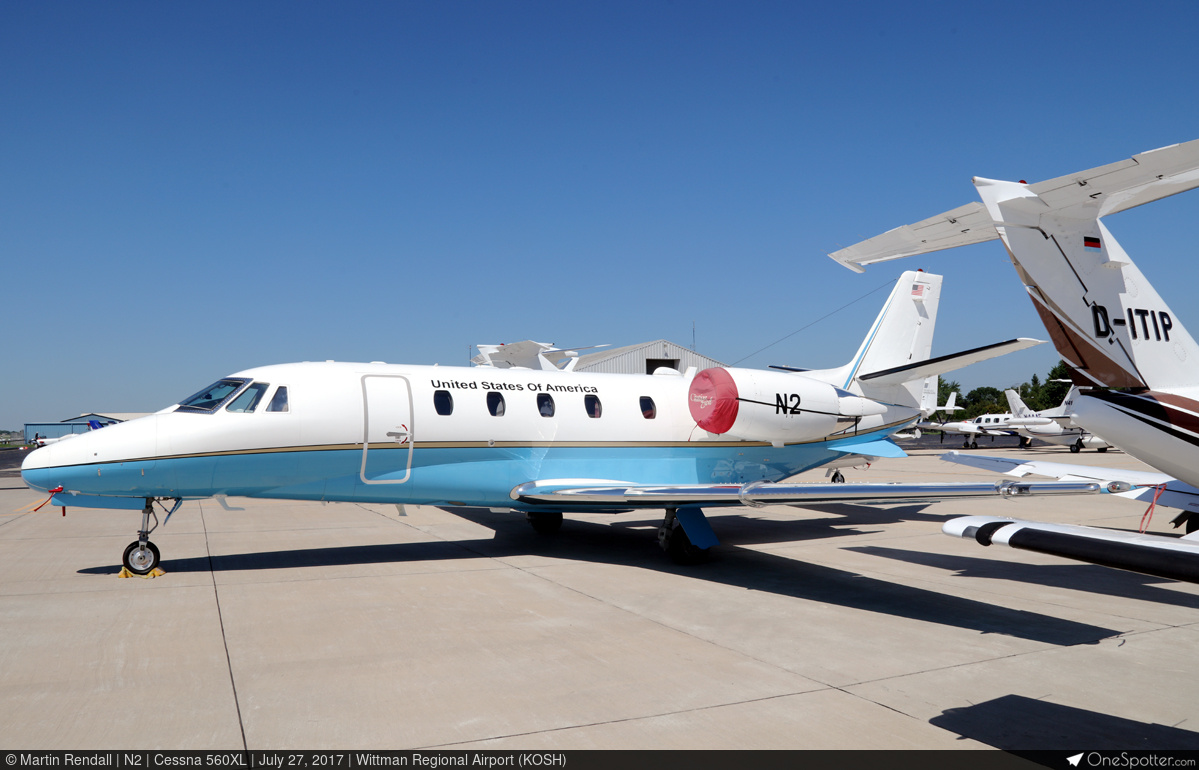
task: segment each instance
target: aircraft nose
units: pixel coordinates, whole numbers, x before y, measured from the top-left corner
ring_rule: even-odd
[[[21,466],[21,477],[23,482],[32,489],[39,491],[47,491],[51,488],[46,477],[48,468],[52,467],[53,445],[36,449],[28,454],[24,459]]]

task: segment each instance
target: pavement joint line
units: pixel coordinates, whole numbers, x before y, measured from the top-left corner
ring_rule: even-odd
[[[528,568],[510,565],[515,569],[618,611],[707,645],[723,650],[741,658],[754,661],[767,667],[788,673],[817,683],[826,688],[832,688],[836,686],[820,680],[810,675],[794,671],[776,662],[770,661],[688,631],[659,619],[649,617],[630,608],[622,606],[600,598],[579,589],[564,584],[531,570],[552,568],[559,565],[545,565]]]
[[[495,567],[470,570],[435,570],[390,574],[364,575],[345,575],[333,577],[327,576],[316,576],[309,578],[303,578],[268,580],[257,580],[247,583],[225,583],[226,588],[235,588],[253,586],[281,585],[304,582],[324,581],[328,582],[371,579],[387,579],[416,577],[432,575],[446,575],[462,573],[478,573],[503,569],[505,567]]]
[[[910,719],[923,723],[926,721],[918,716],[906,712],[896,707],[875,700],[858,693],[851,692],[843,687],[833,687],[835,689],[844,693],[849,696],[883,708]],[[955,732],[953,734],[959,735],[962,739],[968,737]],[[944,730],[946,728],[936,728]]]
[[[832,689],[842,689],[848,692],[848,688],[857,687],[932,673],[942,672],[962,668],[1035,655],[1048,654],[1061,650],[1084,646],[1092,646],[1102,640],[1095,642],[1082,642],[1062,647],[1022,651],[1013,653],[943,666],[937,666],[917,671],[911,671],[847,684],[839,686],[829,685]],[[871,700],[862,696],[858,696],[865,700]],[[1108,637],[1113,639],[1118,637]]]
[[[593,722],[576,724],[531,731],[479,738],[475,738],[447,743],[418,747],[423,750],[440,749],[465,744],[547,734],[578,729],[628,723],[679,715],[698,713],[711,710],[738,706],[839,689],[830,685],[806,690],[802,690],[734,701],[712,704],[690,708]]]
[[[23,513],[5,514],[6,518],[0,519],[0,526],[3,526],[12,522],[23,518],[30,514],[27,512]]]
[[[1104,637],[1093,642],[1084,642],[1045,649],[1031,650],[945,666],[933,667],[925,670],[905,673],[842,685],[837,685],[823,681],[810,674],[793,671],[777,663],[765,660],[675,627],[662,621],[644,616],[631,609],[612,604],[573,587],[566,586],[543,575],[530,573],[537,577],[601,603],[694,639],[773,668],[803,677],[831,689],[840,689],[927,673],[946,670],[1011,658],[1100,643],[1104,639],[1118,638],[1136,633],[1151,633],[1174,627],[1166,624],[1158,624],[1162,627],[1134,632],[1120,633],[1112,637]],[[527,568],[515,567],[528,573]],[[1194,624],[1183,624],[1188,627]]]
[[[235,707],[244,751],[249,751],[245,731],[245,726],[237,690],[236,679],[234,675],[228,641],[220,603],[219,592],[210,548],[208,542],[208,535],[204,515],[203,507],[201,504],[200,511],[201,524],[205,527],[205,544],[209,562],[209,571],[222,639],[222,643],[224,647],[232,692]]]

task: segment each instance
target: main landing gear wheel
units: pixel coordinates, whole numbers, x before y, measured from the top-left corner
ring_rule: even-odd
[[[969,442],[969,448],[972,449],[977,449],[978,447],[977,442],[973,440]]]
[[[556,533],[561,527],[563,520],[563,516],[561,512],[546,512],[542,511],[532,512],[527,512],[526,517],[528,522],[536,532],[547,535]]]
[[[702,549],[692,544],[683,527],[676,521],[664,546],[668,556],[673,563],[683,566],[695,565],[706,561],[709,555],[709,549]]]
[[[678,520],[674,509],[667,509],[665,518],[658,531],[659,544],[674,564],[686,566],[699,564],[707,560],[710,554],[710,549],[700,548],[694,545]]]
[[[1108,447],[1099,447],[1098,449],[1097,447],[1097,452],[1102,453],[1106,453]]]
[[[123,566],[130,572],[137,575],[146,575],[153,571],[158,565],[160,560],[160,555],[158,547],[150,541],[146,541],[144,547],[140,541],[133,541],[125,550],[123,556]]]
[[[845,479],[842,473],[837,469],[832,475],[831,479],[832,483],[845,483]]]
[[[1078,453],[1082,450],[1082,445],[1081,440],[1070,445],[1070,453]]]

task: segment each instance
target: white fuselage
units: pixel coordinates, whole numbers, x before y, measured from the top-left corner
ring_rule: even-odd
[[[692,377],[676,375],[627,375],[508,369],[324,362],[266,366],[231,375],[228,397],[215,406],[202,400],[203,409],[182,405],[34,451],[25,461],[21,474],[30,487],[86,496],[157,497],[253,496],[301,499],[460,503],[511,507],[510,491],[519,484],[542,479],[606,479],[632,483],[671,484],[777,480],[851,453],[839,444],[880,438],[916,416],[915,408],[887,407],[885,413],[848,418],[803,408],[831,387],[800,375],[779,375],[790,390],[802,395],[799,410],[778,409],[773,402],[746,401],[739,419],[760,434],[776,426],[778,441],[709,433],[696,425],[687,404]],[[285,410],[274,408],[283,388]],[[245,410],[254,389],[258,396],[252,409]]]

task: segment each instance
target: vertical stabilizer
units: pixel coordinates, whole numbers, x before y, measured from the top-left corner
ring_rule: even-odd
[[[900,276],[893,290],[850,363],[839,368],[809,374],[846,390],[875,400],[917,408],[923,403],[922,392],[927,374],[921,374],[906,382],[870,385],[857,379],[862,375],[896,368],[929,359],[941,291],[942,276],[921,271],[907,271]]]
[[[937,404],[939,376],[935,375],[931,375],[924,380],[921,396],[920,407],[922,416],[926,419],[936,412],[938,408]]]
[[[1013,389],[1008,389],[1004,391],[1012,416],[1019,418],[1027,416],[1030,411],[1019,395],[1017,391]]]
[[[976,178],[975,183],[1003,241],[1034,305],[1062,357],[1084,376],[1098,384],[1113,387],[1179,389],[1195,386],[1193,368],[1199,358],[1195,341],[1100,220],[1101,205],[1078,203],[1055,208],[1029,185]]]
[[[982,203],[964,206],[888,232],[829,255],[859,272],[863,265],[1001,238],[1061,357],[1086,379],[1103,386],[1193,392],[1199,390],[1199,346],[1101,222],[1103,217],[1199,187],[1199,139],[1135,155],[1129,159],[1033,184],[974,178]]]

